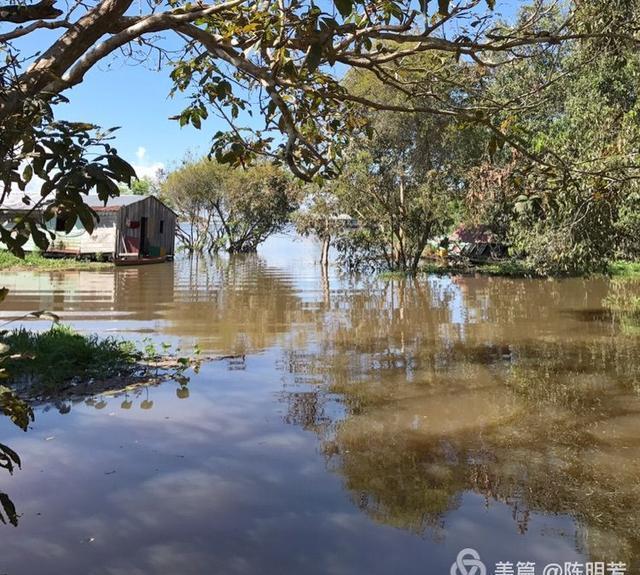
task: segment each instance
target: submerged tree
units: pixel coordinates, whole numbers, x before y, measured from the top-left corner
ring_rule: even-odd
[[[333,184],[325,187],[323,193],[334,201],[312,199],[315,213],[324,207],[327,222],[338,214],[347,214],[357,220],[356,229],[342,228],[334,231],[341,260],[349,267],[368,266],[415,273],[428,241],[436,235],[444,233],[456,218],[468,167],[478,162],[485,149],[484,131],[474,124],[458,121],[455,117],[424,112],[401,113],[393,111],[369,112],[364,108],[361,112],[368,122],[369,133],[354,139],[344,158],[342,173]],[[449,77],[449,86],[432,87],[430,95],[406,94],[387,86],[371,73],[354,72],[347,76],[345,83],[353,93],[365,98],[371,97],[391,105],[404,106],[410,99],[414,104],[436,100],[449,107],[469,105],[477,78],[476,64],[457,63],[454,58],[421,55],[407,58],[402,76],[392,67],[387,70],[406,83],[415,84],[428,83],[433,76]],[[470,88],[466,91],[459,90],[456,86],[466,85]],[[318,230],[319,235],[329,236],[327,231]],[[322,224],[319,214],[315,214],[315,220]]]
[[[302,207],[294,213],[292,218],[297,232],[304,236],[316,236],[322,243],[320,262],[324,268],[329,265],[329,253],[332,239],[345,231],[345,224],[339,211],[341,206],[335,191],[335,185],[327,184],[323,186],[311,185],[303,190],[304,198]]]
[[[214,204],[221,188],[221,175],[222,167],[218,164],[204,160],[199,161],[186,162],[182,167],[167,175],[161,186],[161,197],[176,211],[180,222],[176,229],[176,234],[184,249],[191,253],[199,253],[215,251],[219,244],[220,238],[216,234],[216,229],[212,226],[214,215]]]
[[[288,176],[279,168],[270,164],[260,163],[246,169],[233,168],[205,158],[195,162],[188,162],[180,168],[169,174],[162,186],[162,195],[176,210],[183,223],[178,231],[178,237],[189,252],[216,252],[223,249],[231,253],[255,252],[259,244],[284,227],[290,214],[296,208],[296,187]]]

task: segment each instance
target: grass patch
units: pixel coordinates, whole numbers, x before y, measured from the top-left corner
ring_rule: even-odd
[[[60,258],[44,257],[41,253],[33,252],[26,255],[24,259],[20,258],[5,250],[0,251],[0,270],[86,270],[97,270],[106,269],[112,267],[111,263],[78,260],[71,258]]]
[[[7,345],[7,355],[2,364],[8,375],[10,382],[23,383],[36,383],[48,391],[73,380],[105,379],[120,376],[130,376],[137,370],[142,356],[133,343],[113,338],[100,338],[95,335],[82,335],[75,332],[68,326],[55,325],[47,331],[35,332],[22,328],[7,333],[0,337],[0,343]]]
[[[173,350],[170,344],[162,343],[158,350],[151,340],[147,340],[143,351],[139,350],[134,342],[112,337],[102,338],[96,335],[86,335],[77,333],[69,326],[54,324],[48,331],[37,332],[22,328],[11,331],[0,332],[0,378],[22,398],[33,399],[94,396],[102,393],[136,389],[141,386],[154,385],[171,379],[181,387],[177,391],[178,397],[188,397],[187,385],[190,378],[185,374],[188,369],[198,372],[202,359],[196,345],[191,356],[181,357],[177,355],[179,348]]]
[[[473,275],[477,274],[500,277],[538,277],[538,274],[518,260],[507,260],[500,262],[494,262],[481,264],[445,262],[428,262],[421,266],[420,271],[425,274],[446,275]]]
[[[404,271],[385,271],[380,273],[379,273],[377,277],[382,280],[398,280],[407,278],[411,276],[410,272]]]
[[[609,264],[609,275],[616,277],[640,277],[640,262],[615,261]]]

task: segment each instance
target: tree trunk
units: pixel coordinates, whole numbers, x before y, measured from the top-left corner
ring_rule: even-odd
[[[328,266],[329,262],[329,252],[331,237],[332,236],[328,235],[323,237],[322,249],[321,256],[321,264],[323,268]]]
[[[405,247],[405,232],[404,228],[406,211],[405,213],[405,195],[404,182],[401,175],[399,183],[399,207],[398,230],[398,268],[403,271],[407,271],[407,261]]]

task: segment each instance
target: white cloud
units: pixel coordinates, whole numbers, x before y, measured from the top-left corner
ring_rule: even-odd
[[[137,158],[141,161],[145,158],[146,154],[146,148],[142,146],[141,146],[137,148],[136,154]]]
[[[137,176],[141,179],[148,178],[152,180],[156,180],[159,171],[164,169],[164,164],[160,162],[158,162],[148,165],[143,165],[133,164],[133,167],[136,172]]]

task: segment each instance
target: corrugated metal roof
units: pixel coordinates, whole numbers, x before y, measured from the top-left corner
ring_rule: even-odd
[[[147,196],[129,194],[120,196],[113,198],[109,198],[106,204],[96,195],[89,195],[83,198],[84,203],[94,209],[105,211],[116,211],[125,206],[144,200]],[[17,211],[28,210],[42,197],[38,194],[28,194],[18,191],[13,191],[5,200],[0,207],[0,211]],[[42,209],[52,202],[54,198],[47,198],[42,205]],[[25,196],[29,199],[28,203],[22,202]]]
[[[126,195],[121,195],[117,197],[109,198],[106,204],[96,195],[90,195],[86,197],[85,204],[92,208],[112,209],[116,210],[124,206],[127,206],[145,199],[149,196],[130,194]]]
[[[4,201],[0,207],[0,211],[11,210],[9,211],[24,210],[29,210],[41,198],[40,194],[35,194],[18,191],[12,191]],[[22,199],[26,197],[29,203],[25,203]],[[49,203],[48,199],[45,204]]]

